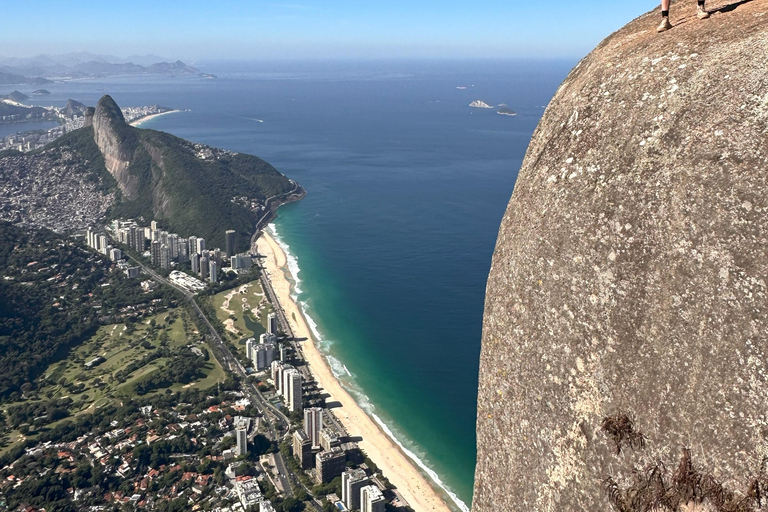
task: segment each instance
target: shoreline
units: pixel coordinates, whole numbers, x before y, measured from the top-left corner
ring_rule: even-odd
[[[141,117],[130,122],[129,125],[136,127],[146,122],[158,117],[168,114],[180,112],[183,110],[177,109],[174,110],[171,110]]]
[[[259,253],[265,256],[262,264],[295,335],[308,340],[301,343],[304,358],[319,387],[342,405],[332,411],[350,435],[362,437],[359,446],[379,468],[416,512],[452,512],[451,508],[434,489],[432,484],[417,468],[415,464],[373,418],[366,414],[333,373],[325,357],[315,345],[316,341],[301,309],[291,297],[292,287],[286,276],[288,262],[286,254],[270,234],[265,229],[256,242]]]

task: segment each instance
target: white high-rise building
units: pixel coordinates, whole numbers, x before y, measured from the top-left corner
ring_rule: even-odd
[[[342,500],[348,510],[356,510],[360,509],[361,489],[370,484],[370,480],[365,471],[361,469],[353,469],[349,468],[342,475]]]
[[[266,334],[262,334],[260,337],[259,344],[252,346],[251,358],[257,371],[260,371],[271,367],[272,363],[276,358],[276,351],[277,349],[275,344],[276,338],[274,335]]]
[[[200,273],[200,266],[201,258],[199,254],[195,253],[193,254],[192,254],[190,259],[191,267],[193,273],[198,274]]]
[[[255,338],[248,338],[246,341],[246,355],[249,360],[253,360],[253,350],[255,342]]]
[[[218,271],[219,267],[216,261],[215,260],[211,260],[209,264],[209,279],[211,283],[217,283],[218,281]]]
[[[302,409],[302,380],[301,373],[294,368],[289,368],[283,371],[283,394],[287,406],[290,412],[299,411]]]
[[[313,448],[320,446],[320,431],[323,427],[323,409],[318,407],[304,409],[304,429],[312,443]]]
[[[370,485],[360,488],[360,506],[361,512],[384,512],[386,501],[380,489],[375,485]]]
[[[105,235],[101,234],[99,235],[98,236],[98,250],[104,254],[107,255],[108,247],[107,241],[107,237]]]
[[[238,456],[243,455],[248,453],[247,444],[247,426],[241,423],[237,426],[236,431],[236,438],[237,442],[236,447],[236,453]]]
[[[171,257],[170,256],[170,250],[167,245],[161,245],[160,252],[160,268],[165,269],[170,268]]]
[[[170,255],[171,259],[177,259],[179,252],[178,235],[174,233],[168,235],[167,239],[167,243],[170,251]]]
[[[281,395],[282,381],[282,374],[283,366],[282,362],[278,361],[273,361],[271,365],[271,375],[276,391]]]
[[[287,372],[295,368],[291,365],[286,364],[281,368],[280,373],[280,379],[281,383],[280,392],[281,396],[285,399],[287,404],[287,397],[288,383],[287,381],[288,377]]]
[[[201,254],[202,254],[206,247],[204,238],[197,238],[197,252]]]

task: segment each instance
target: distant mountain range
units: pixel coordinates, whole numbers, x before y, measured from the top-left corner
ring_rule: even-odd
[[[51,83],[51,79],[81,78],[131,74],[167,74],[213,78],[214,75],[207,74],[179,60],[169,62],[155,55],[135,56],[124,59],[112,56],[87,53],[74,53],[61,55],[40,55],[28,58],[0,58],[0,84],[31,84],[38,85]]]

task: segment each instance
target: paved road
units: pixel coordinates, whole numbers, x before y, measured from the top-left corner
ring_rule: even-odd
[[[184,296],[207,327],[209,331],[207,339],[217,359],[223,368],[241,377],[244,389],[251,400],[264,416],[272,416],[267,426],[269,430],[271,439],[278,441],[282,438],[284,432],[288,430],[290,422],[284,414],[271,404],[266,399],[255,385],[246,381],[247,373],[241,363],[231,352],[200,308],[194,299],[194,295],[184,288],[177,285],[159,274],[142,262],[131,257],[132,260],[154,279],[176,289]]]
[[[289,473],[282,455],[279,451],[274,454],[275,467],[278,471],[278,476],[284,489],[289,496],[294,496],[294,495],[290,481],[290,477],[291,473]]]

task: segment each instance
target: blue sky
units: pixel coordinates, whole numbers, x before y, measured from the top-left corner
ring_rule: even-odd
[[[191,60],[229,57],[243,58],[478,57],[581,57],[603,38],[635,17],[659,5],[652,0],[625,0],[617,2],[588,2],[584,0],[540,0],[532,2],[487,0],[396,0],[369,2],[365,0],[281,1],[209,0],[121,0],[101,2],[78,0],[38,0],[34,2],[3,2],[0,38],[0,57],[21,57],[44,53],[86,51],[123,56],[148,53]]]

